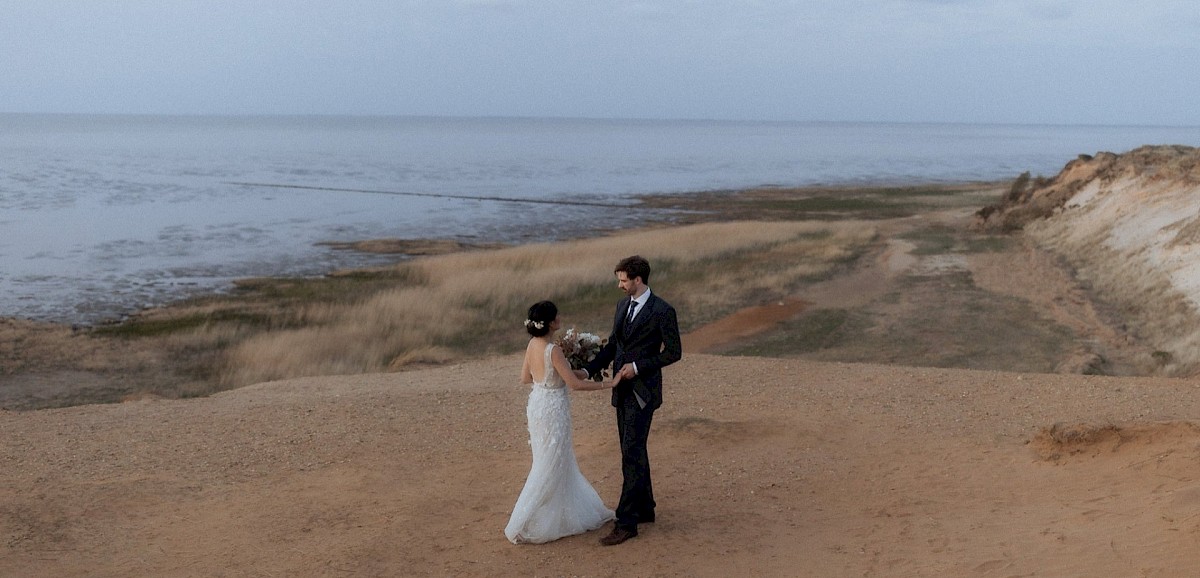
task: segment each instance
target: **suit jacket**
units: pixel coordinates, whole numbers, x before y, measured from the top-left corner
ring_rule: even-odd
[[[586,369],[592,376],[610,364],[614,372],[627,363],[635,362],[639,373],[633,380],[624,380],[613,390],[612,404],[617,407],[622,398],[636,393],[646,404],[646,409],[655,410],[662,404],[662,368],[681,359],[682,351],[675,309],[652,291],[649,298],[630,325],[626,327],[626,318],[631,298],[622,299],[618,305],[614,317],[613,330],[605,345]]]

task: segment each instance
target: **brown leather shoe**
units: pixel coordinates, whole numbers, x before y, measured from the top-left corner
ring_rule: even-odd
[[[620,544],[638,535],[637,530],[624,528],[616,525],[609,534],[600,540],[600,543],[605,546],[611,546]]]

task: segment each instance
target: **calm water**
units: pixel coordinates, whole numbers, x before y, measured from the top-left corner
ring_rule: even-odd
[[[382,258],[332,250],[318,243],[386,237],[526,242],[547,231],[557,239],[586,234],[595,227],[630,224],[645,216],[621,208],[636,194],[783,185],[952,182],[1009,179],[1024,171],[1050,176],[1080,153],[1122,152],[1144,144],[1200,144],[1200,128],[589,120],[300,117],[181,117],[0,115],[0,315],[81,323],[97,322],[194,292],[226,289],[233,278],[263,275],[317,275],[339,267],[368,264]],[[558,200],[616,205],[612,207],[534,204],[489,200],[485,198]],[[259,183],[373,191],[377,193],[251,186],[235,183]]]

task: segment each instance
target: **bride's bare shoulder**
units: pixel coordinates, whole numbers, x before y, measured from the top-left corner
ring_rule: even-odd
[[[541,360],[549,343],[543,339],[533,338],[529,340],[526,348],[525,357],[530,360]]]

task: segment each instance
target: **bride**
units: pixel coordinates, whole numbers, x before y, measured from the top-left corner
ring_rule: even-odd
[[[553,343],[554,333],[560,328],[557,307],[549,301],[542,301],[531,307],[524,325],[531,336],[524,358],[521,383],[533,385],[526,408],[533,459],[531,470],[504,533],[512,543],[542,543],[596,529],[613,518],[615,512],[606,508],[596,492],[579,470],[573,448],[570,406],[566,388],[578,390],[612,389],[617,381],[599,383],[586,380],[583,370],[572,370],[560,347]]]

